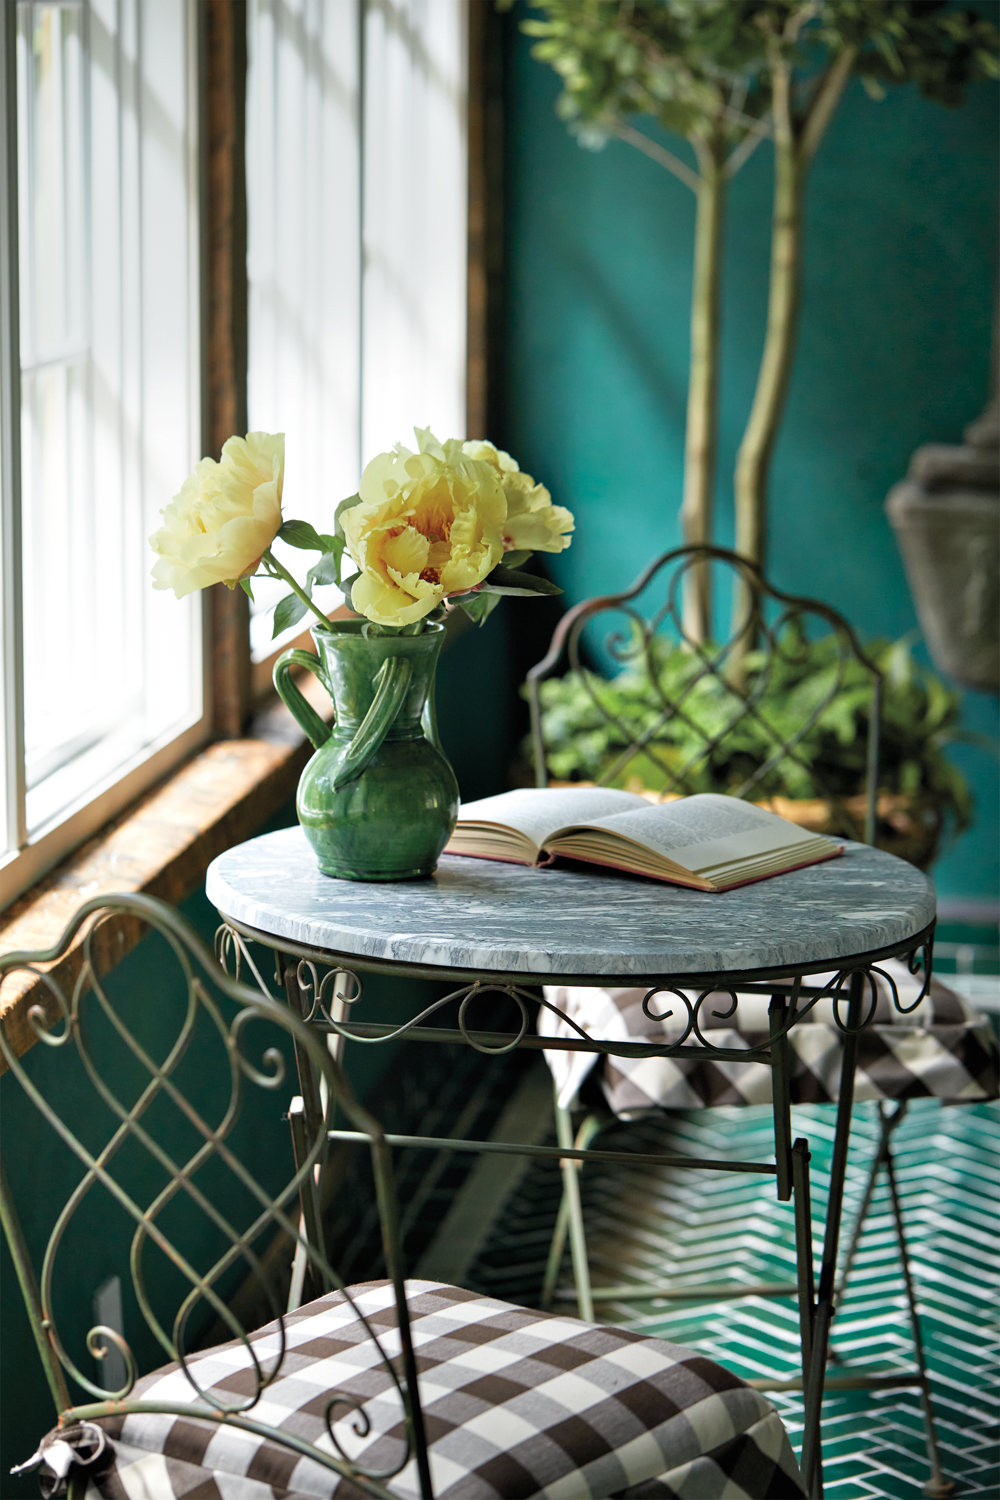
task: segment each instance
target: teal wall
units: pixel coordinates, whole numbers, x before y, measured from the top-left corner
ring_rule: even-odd
[[[875,104],[857,82],[849,90],[816,159],[808,191],[806,266],[801,334],[791,393],[773,467],[767,548],[768,570],[777,585],[817,597],[843,610],[864,636],[902,634],[915,628],[916,616],[882,502],[921,442],[954,442],[985,403],[997,265],[998,89],[980,84],[962,111],[945,111],[906,87]],[[570,601],[628,584],[650,557],[679,541],[694,200],[688,189],[633,147],[614,141],[598,154],[581,149],[553,113],[558,83],[550,67],[533,60],[511,17],[507,59],[505,400],[498,438],[578,519],[573,545],[552,566]],[[732,542],[732,468],[752,396],[764,329],[773,163],[764,145],[732,183],[727,219],[716,540]],[[996,898],[998,887],[997,767],[982,751],[954,751],[978,798],[977,824],[935,867],[939,891],[953,898]],[[969,693],[964,710],[968,727],[997,735],[997,700]]]

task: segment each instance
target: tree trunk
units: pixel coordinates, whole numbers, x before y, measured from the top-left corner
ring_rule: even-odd
[[[696,142],[701,171],[698,185],[692,297],[689,381],[686,428],[683,496],[681,517],[683,535],[686,545],[711,542],[717,438],[721,260],[726,184],[722,141]],[[711,635],[711,568],[702,563],[686,574],[684,600],[684,629],[690,640],[700,643]]]
[[[843,93],[857,55],[857,48],[848,45],[837,55],[817,85],[809,111],[797,132],[792,116],[790,67],[776,55],[772,58],[772,87],[775,157],[775,180],[767,322],[764,349],[749,420],[738,452],[734,480],[735,512],[735,551],[761,564],[764,556],[768,474],[774,445],[782,418],[794,356],[800,308],[803,232],[802,209],[805,183],[811,162]],[[736,581],[730,636],[738,641],[731,664],[735,678],[741,677],[741,659],[756,637],[756,622],[752,615],[752,592],[743,580]]]
[[[768,307],[765,343],[749,420],[738,452],[734,481],[735,507],[735,551],[759,564],[764,559],[767,483],[770,460],[784,408],[794,354],[800,301],[802,241],[801,194],[803,171],[791,132],[785,139],[779,134],[775,144],[775,186]],[[732,635],[754,628],[750,616],[752,593],[743,579],[738,580],[733,603]]]

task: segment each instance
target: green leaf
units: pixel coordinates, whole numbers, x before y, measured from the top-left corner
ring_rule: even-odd
[[[272,636],[273,639],[299,621],[306,614],[307,605],[294,593],[287,596],[279,602],[275,608]]]
[[[525,596],[540,595],[557,595],[563,592],[557,585],[538,575],[518,571],[501,564],[494,568],[480,587],[481,591],[493,593]]]
[[[309,521],[289,520],[283,523],[277,534],[282,541],[291,546],[306,550],[316,550],[322,553],[333,551],[337,544],[336,537],[318,533]]]
[[[239,580],[240,585],[252,602],[255,599],[252,591],[251,580],[248,578],[244,578]]]
[[[336,537],[343,542],[345,539],[341,519],[342,513],[360,502],[360,497],[357,493],[341,501],[336,508],[334,518],[334,530]]]
[[[504,562],[500,566],[516,569],[520,569],[529,559],[534,554],[529,550],[513,550],[504,553]]]
[[[973,746],[1000,760],[1000,744],[991,736],[985,733],[959,728],[949,728],[934,733],[933,742],[937,746],[953,743]]]
[[[913,795],[919,791],[922,781],[922,769],[919,762],[907,758],[900,766],[898,773],[898,783],[900,791],[907,795]]]
[[[311,592],[313,586],[340,584],[340,573],[345,543],[339,538],[334,538],[335,545],[320,558],[308,571],[306,584],[307,592]]]
[[[481,627],[500,601],[500,593],[488,594],[481,590],[454,600],[452,606],[462,609],[465,614]]]

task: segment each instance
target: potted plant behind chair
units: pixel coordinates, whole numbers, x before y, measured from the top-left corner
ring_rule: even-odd
[[[705,672],[705,658],[654,637],[612,681],[581,669],[538,683],[547,772],[559,781],[598,782],[651,795],[708,792],[747,795],[745,781],[754,769],[775,761],[749,794],[781,816],[816,832],[865,839],[865,758],[871,702],[871,679],[859,661],[843,655],[832,634],[810,642],[790,625],[771,651],[747,652],[745,688],[755,712],[741,716],[737,729],[714,744],[716,729],[732,714],[737,697],[724,672]],[[935,858],[944,833],[959,834],[971,825],[973,800],[962,773],[946,758],[945,746],[959,741],[997,753],[992,740],[959,727],[961,697],[913,659],[908,638],[895,642],[874,641],[865,654],[882,675],[876,844],[926,870]],[[795,741],[797,751],[774,758],[777,744]],[[664,701],[683,703],[683,713],[665,716]]]

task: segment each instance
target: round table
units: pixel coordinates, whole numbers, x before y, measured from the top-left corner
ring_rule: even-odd
[[[219,856],[208,869],[207,894],[236,938],[255,939],[295,961],[282,972],[289,998],[306,1016],[347,1037],[399,1036],[401,1028],[349,1021],[330,1004],[313,970],[321,962],[332,973],[372,971],[461,981],[472,996],[484,986],[506,988],[521,1008],[520,1033],[505,1036],[413,1026],[403,1029],[416,1040],[467,1040],[489,1051],[543,1044],[528,1028],[529,985],[555,981],[701,991],[682,1039],[665,1046],[544,1039],[544,1045],[592,1051],[680,1054],[712,1048],[698,1027],[698,1006],[714,989],[745,990],[771,992],[771,1036],[767,1049],[731,1054],[736,1061],[762,1056],[772,1064],[776,1162],[752,1168],[776,1176],[779,1199],[794,1198],[805,1405],[803,1468],[809,1477],[817,1474],[820,1412],[832,1314],[858,1034],[875,1012],[865,1001],[868,971],[885,957],[921,955],[925,986],[929,983],[936,895],[930,879],[897,857],[850,842],[841,857],[722,893],[706,893],[609,871],[560,867],[536,868],[444,855],[433,878],[416,883],[358,883],[322,876],[300,827],[260,836]],[[835,1010],[845,1040],[819,1287],[813,1280],[807,1142],[791,1140],[786,1034],[817,994],[832,992],[825,979],[810,989],[807,976],[837,971]],[[565,1190],[579,1212],[577,1160],[610,1154],[576,1149],[560,1128],[559,1148],[513,1147],[531,1156],[549,1151],[563,1159]],[[393,1137],[398,1143],[433,1144],[423,1138]],[[732,1163],[700,1163],[732,1171]]]
[[[452,977],[504,976],[524,981],[633,982],[666,978],[748,980],[860,967],[884,957],[911,951],[927,938],[935,918],[935,892],[929,878],[899,859],[863,845],[847,844],[842,857],[726,892],[707,893],[613,872],[540,868],[446,855],[430,880],[375,884],[333,879],[320,873],[301,827],[266,834],[225,852],[209,866],[207,896],[230,923],[290,952],[349,957],[365,968],[417,970]]]

